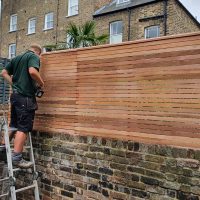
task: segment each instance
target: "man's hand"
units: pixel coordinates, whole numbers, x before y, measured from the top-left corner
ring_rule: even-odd
[[[3,69],[1,73],[1,75],[11,86],[12,84],[12,77],[8,74],[7,70]]]

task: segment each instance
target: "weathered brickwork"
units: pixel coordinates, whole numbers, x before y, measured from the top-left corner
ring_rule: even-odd
[[[160,36],[164,36],[164,18],[162,17],[151,19],[149,17],[161,16],[164,15],[164,11],[165,9],[163,0],[158,2],[140,7],[135,8],[131,10],[130,23],[131,24],[130,29],[130,40],[144,39],[144,29],[149,26],[158,25],[160,26]],[[190,16],[186,13],[180,5],[174,0],[168,0],[167,7],[167,14],[166,31],[166,35],[171,35],[183,33],[190,32],[200,31],[200,29]],[[127,41],[128,39],[128,10],[122,11],[117,13],[101,16],[94,19],[97,21],[98,32],[102,32],[109,34],[109,23],[115,21],[123,21],[123,41]],[[105,24],[102,26],[102,22]],[[148,17],[149,19],[144,20]]]
[[[135,8],[135,9],[131,11],[130,22],[131,26],[130,27],[130,40],[143,39],[144,37],[144,28],[149,26],[156,25],[160,25],[161,30],[160,31],[160,35],[162,36],[164,35],[163,30],[163,19],[138,21],[140,20],[138,19],[142,19],[146,17],[150,17],[160,15],[164,14],[163,13],[163,2],[159,2],[155,4],[146,5],[142,7]],[[128,9],[127,11],[123,11],[116,13],[95,18],[95,19],[97,23],[97,32],[102,32],[102,31],[107,34],[109,34],[109,25],[111,22],[118,21],[123,21],[123,41],[127,41],[128,39],[128,30],[129,14]],[[103,24],[102,26],[102,22],[104,22]]]
[[[59,1],[49,0],[41,1],[37,0],[33,1],[29,0],[24,1],[20,0],[11,1],[3,0],[3,10],[2,19],[0,27],[1,34],[0,41],[0,57],[8,57],[8,45],[15,42],[17,46],[17,54],[28,48],[30,43],[37,42],[43,46],[66,41],[66,33],[65,31],[70,22],[74,22],[78,25],[84,24],[87,20],[92,20],[94,12],[103,6],[112,1],[113,0],[83,0],[79,1],[79,14],[74,16],[68,16],[68,0],[57,0]],[[164,17],[143,20],[148,17],[160,16],[164,14],[164,1],[158,1],[158,2],[140,7],[130,10],[130,40],[140,39],[144,39],[144,29],[149,26],[156,25],[160,25],[160,36],[164,35]],[[167,35],[177,34],[181,33],[199,31],[200,27],[195,22],[175,0],[168,0],[167,13]],[[109,34],[109,24],[114,21],[121,20],[123,21],[123,41],[127,41],[129,32],[128,24],[129,18],[129,14],[127,10],[119,12],[113,14],[109,14],[99,17],[95,17],[94,19],[97,23],[96,34]],[[54,28],[44,32],[44,18],[46,13],[53,12],[54,14]],[[18,13],[18,31],[9,33],[10,15]],[[36,17],[36,34],[27,35],[28,23],[28,19],[33,17]]]
[[[17,43],[17,54],[23,51],[28,48],[30,43],[35,42],[39,43],[43,46],[51,44],[56,44],[56,42],[61,42],[66,41],[66,32],[65,32],[67,25],[71,22],[75,22],[78,26],[89,20],[93,19],[92,15],[95,10],[111,1],[109,0],[103,0],[105,1],[97,0],[96,1],[90,0],[85,0],[79,1],[79,14],[74,16],[68,16],[68,0],[58,0],[60,1],[49,0],[41,1],[37,0],[33,1],[31,0],[23,1],[21,0],[16,2],[16,0],[12,3],[9,1],[3,1],[3,5],[2,27],[1,47],[1,51],[0,55],[3,57],[8,57],[8,45],[13,43]],[[49,30],[44,31],[44,24],[45,14],[50,12],[54,12],[54,28]],[[18,16],[18,31],[9,33],[10,15],[17,14]],[[31,17],[36,17],[36,34],[27,35],[28,29],[28,19],[33,18]]]
[[[190,16],[189,18],[185,11],[179,7],[178,3],[174,0],[170,0],[168,3],[168,8],[169,12],[168,19],[168,30],[167,30],[169,35],[173,35],[177,33],[185,33],[195,31],[199,31],[200,29],[192,19]]]
[[[93,200],[140,200],[144,199],[157,200],[173,200],[177,199],[182,200],[200,200],[200,150],[177,148],[167,146],[151,145],[128,141],[113,140],[94,137],[76,136],[61,134],[35,133],[33,137],[37,164],[37,169],[40,175],[39,180],[40,191],[43,200],[58,199]],[[31,193],[28,193],[23,199],[31,199]]]

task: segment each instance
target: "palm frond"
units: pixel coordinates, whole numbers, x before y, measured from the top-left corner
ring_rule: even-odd
[[[66,32],[70,39],[69,38],[69,43],[71,44],[67,45],[71,48],[75,48],[92,46],[104,43],[107,40],[108,36],[108,35],[103,34],[105,35],[96,36],[95,33],[95,22],[93,21],[88,21],[82,26],[76,26],[76,24],[72,23],[70,23],[68,28],[66,31]]]

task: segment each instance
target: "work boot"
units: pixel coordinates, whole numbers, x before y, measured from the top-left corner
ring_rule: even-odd
[[[7,162],[6,148],[5,145],[0,145],[0,162],[1,162],[4,161],[2,162]]]
[[[33,163],[29,161],[27,161],[22,158],[21,160],[13,160],[12,162],[15,167],[18,167],[23,169],[27,169],[32,167],[33,165]]]
[[[32,167],[33,165],[33,163],[29,161],[24,160],[22,156],[22,153],[19,153],[13,152],[12,158],[12,162],[15,167],[18,167],[23,169],[27,169]]]

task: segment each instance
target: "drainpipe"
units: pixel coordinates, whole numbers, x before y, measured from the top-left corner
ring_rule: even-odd
[[[168,3],[167,0],[164,0],[164,36],[168,35],[167,34],[167,7]]]
[[[57,38],[55,38],[56,42],[56,46],[58,42],[58,26],[59,16],[59,12],[60,0],[57,0],[57,6],[56,19],[57,17],[56,22],[56,33],[55,37]]]
[[[128,12],[128,41],[130,41],[130,35],[131,21],[131,9],[128,8],[127,10]]]

